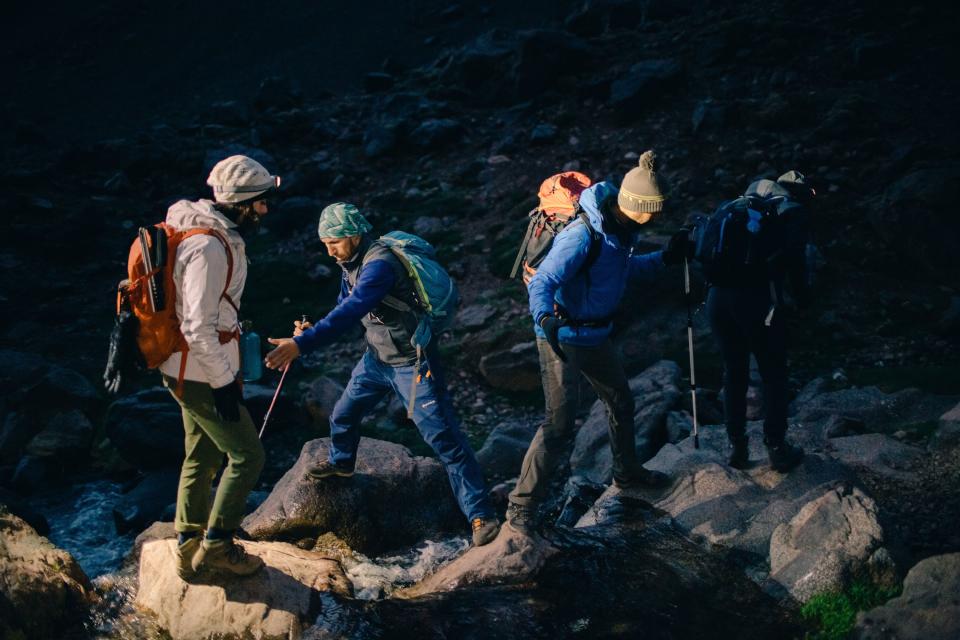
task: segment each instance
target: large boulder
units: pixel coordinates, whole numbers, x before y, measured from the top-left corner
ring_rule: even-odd
[[[176,501],[180,471],[172,469],[149,473],[115,503],[112,509],[112,514],[116,531],[120,535],[144,530],[153,523],[162,519],[167,507]]]
[[[322,376],[310,382],[308,387],[302,398],[303,404],[314,425],[322,429],[329,427],[329,419],[335,404],[342,394],[344,389],[343,385],[326,376]]]
[[[925,640],[953,640],[960,637],[960,552],[923,559],[909,571],[904,581],[902,594],[883,605],[858,615],[853,637],[859,640],[886,640],[892,638],[921,638]]]
[[[105,420],[105,432],[125,462],[140,470],[154,470],[168,468],[179,468],[184,458],[184,438],[181,408],[165,388],[155,387],[118,400],[109,407]]]
[[[939,427],[935,437],[937,442],[941,444],[955,444],[960,443],[960,403],[939,417]]]
[[[536,575],[550,557],[559,551],[540,536],[531,537],[515,532],[510,526],[503,526],[497,538],[489,544],[479,547],[473,547],[454,561],[446,565],[417,584],[394,595],[402,597],[413,597],[472,586],[522,582]]]
[[[329,438],[307,441],[297,462],[278,482],[265,502],[243,521],[243,528],[254,538],[292,540],[315,537],[326,532],[332,532],[361,553],[374,554],[410,545],[436,533],[462,530],[465,525],[454,498],[444,469],[437,460],[412,455],[409,450],[398,444],[361,437],[355,475],[350,478],[333,478],[317,481],[307,476],[308,469],[328,458]]]
[[[856,469],[865,469],[874,474],[883,475],[890,478],[907,479],[913,476],[911,472],[920,457],[924,454],[924,450],[918,447],[903,443],[884,434],[870,433],[829,439],[826,446],[831,456]]]
[[[338,562],[323,555],[278,542],[242,543],[246,551],[259,557],[265,562],[265,569],[247,578],[213,576],[189,585],[176,575],[176,540],[161,539],[145,542],[140,555],[139,586],[135,603],[138,608],[151,612],[173,640],[245,640],[249,638],[285,640],[299,637],[324,608],[324,599],[330,595],[351,596],[350,583]]]
[[[498,426],[490,433],[476,456],[487,478],[508,478],[516,476],[520,470],[523,458],[537,430],[538,425],[524,422],[513,422]]]
[[[782,524],[774,530],[770,543],[770,577],[785,587],[793,597],[803,602],[819,592],[842,591],[858,578],[865,578],[876,584],[893,587],[897,580],[896,569],[889,552],[884,545],[884,533],[879,521],[879,512],[874,500],[855,487],[837,487],[810,501],[787,523]]]
[[[492,387],[508,391],[532,391],[541,388],[541,380],[539,362],[539,355],[536,342],[532,341],[517,344],[507,349],[493,352],[481,358],[479,366],[481,374]]]
[[[682,394],[679,388],[681,371],[677,364],[670,361],[660,361],[630,380],[630,388],[635,398],[635,442],[641,462],[651,457],[667,440],[667,420],[671,412],[679,407]],[[612,456],[609,443],[609,423],[605,405],[597,400],[591,409],[589,416],[577,433],[573,452],[570,459],[571,472],[595,482],[607,483],[612,478]]]
[[[27,454],[40,458],[49,458],[68,468],[76,466],[86,459],[93,435],[93,426],[87,417],[77,409],[68,412],[56,414],[39,433],[30,440],[25,449]]]
[[[57,548],[46,539],[40,536],[25,522],[0,507],[0,633],[5,639],[22,637],[46,639],[64,638],[79,632],[88,607],[94,598],[92,586],[78,564],[69,553]]]

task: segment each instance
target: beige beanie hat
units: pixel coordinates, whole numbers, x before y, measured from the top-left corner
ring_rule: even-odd
[[[243,155],[234,155],[218,162],[213,168],[207,180],[207,184],[213,188],[215,200],[222,203],[237,203],[251,200],[272,189],[279,187],[281,177],[270,174],[258,161]]]
[[[649,218],[649,216],[638,216],[637,214],[661,212],[665,198],[654,170],[655,153],[651,150],[643,152],[639,159],[639,165],[628,172],[621,183],[618,196],[618,205],[622,212],[633,219],[641,218]]]

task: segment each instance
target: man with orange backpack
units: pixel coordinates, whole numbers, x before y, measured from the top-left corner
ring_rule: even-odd
[[[279,185],[279,180],[254,159],[236,154],[215,164],[206,182],[214,191],[214,200],[178,201],[169,208],[166,219],[169,234],[189,229],[171,251],[173,293],[182,346],[159,365],[165,383],[181,407],[185,436],[185,455],[177,496],[175,527],[178,533],[177,572],[186,581],[200,571],[219,571],[240,576],[254,573],[264,565],[261,559],[246,553],[233,537],[243,517],[247,496],[257,482],[264,463],[264,451],[242,397],[238,337],[238,310],[247,274],[244,236],[257,229],[260,219],[269,212],[267,199]],[[211,506],[209,500],[211,485],[226,455],[228,459]]]
[[[665,199],[653,169],[653,151],[642,154],[639,164],[626,175],[619,189],[609,182],[600,182],[580,192],[577,201],[580,213],[554,237],[548,251],[529,281],[530,310],[534,319],[546,405],[546,419],[535,435],[524,458],[517,485],[510,495],[506,519],[513,530],[529,535],[535,532],[539,523],[538,512],[568,437],[573,431],[577,405],[579,376],[583,374],[606,406],[610,423],[610,444],[613,455],[612,481],[621,488],[665,485],[666,475],[644,469],[637,460],[634,437],[634,400],[620,360],[611,341],[612,317],[630,282],[653,278],[665,265],[680,263],[686,238],[672,239],[666,250],[634,256],[635,237],[641,226],[662,210]]]

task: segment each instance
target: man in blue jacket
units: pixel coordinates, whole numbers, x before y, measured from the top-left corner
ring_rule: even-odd
[[[354,370],[330,417],[331,442],[328,459],[309,472],[316,479],[353,476],[360,439],[360,421],[392,390],[408,405],[413,384],[416,378],[414,413],[413,419],[425,441],[431,445],[444,467],[461,509],[471,524],[474,544],[480,546],[493,540],[499,530],[478,462],[462,431],[444,380],[443,371],[435,348],[428,347],[426,362],[421,364],[411,340],[419,322],[412,283],[403,266],[390,249],[370,236],[371,225],[353,204],[337,203],[324,208],[317,231],[329,254],[336,259],[343,271],[338,305],[314,326],[298,324],[294,338],[268,339],[277,347],[267,355],[266,365],[274,369],[283,368],[301,354],[332,343],[359,323],[364,327],[368,349]]]
[[[634,256],[635,237],[641,226],[662,210],[664,197],[653,168],[654,152],[648,151],[642,155],[638,166],[625,175],[619,190],[610,182],[601,182],[582,192],[579,202],[590,224],[578,219],[556,236],[552,248],[528,286],[530,308],[535,324],[547,415],[526,453],[517,485],[510,496],[507,518],[512,529],[531,535],[537,528],[537,513],[575,423],[578,377],[582,373],[607,407],[610,424],[610,441],[613,457],[613,482],[621,488],[666,485],[667,476],[644,469],[637,460],[634,437],[634,402],[625,372],[609,336],[612,328],[612,318],[631,281],[651,278],[666,265],[681,261],[686,237],[672,239],[666,250]]]

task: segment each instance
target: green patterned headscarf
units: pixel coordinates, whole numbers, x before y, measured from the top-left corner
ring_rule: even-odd
[[[323,210],[320,217],[318,227],[318,234],[320,238],[342,238],[363,235],[371,230],[372,226],[353,204],[339,202],[327,206]]]

